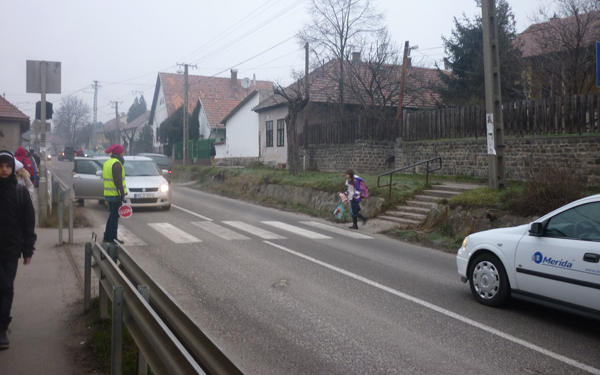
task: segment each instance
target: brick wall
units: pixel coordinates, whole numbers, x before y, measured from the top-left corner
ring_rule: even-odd
[[[354,144],[330,145],[311,145],[307,154],[307,168],[331,172],[352,168],[359,173],[380,173],[412,164],[434,157],[441,156],[443,161],[443,167],[440,174],[447,175],[460,175],[488,178],[488,160],[486,139],[465,139],[458,140],[424,141],[407,142],[399,141],[395,143],[391,142],[361,141]],[[542,160],[558,166],[577,168],[580,173],[586,176],[589,185],[600,186],[600,136],[506,138],[505,166],[507,180],[524,180],[528,169],[539,165]],[[395,158],[393,163],[387,162],[392,154]]]

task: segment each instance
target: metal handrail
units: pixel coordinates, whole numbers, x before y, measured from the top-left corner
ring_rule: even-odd
[[[429,173],[442,169],[442,158],[438,156],[434,158],[429,159],[407,166],[390,171],[382,173],[377,176],[377,186],[380,188],[384,187],[389,186],[388,199],[392,200],[391,199],[392,185],[393,174],[407,169],[413,168],[422,164],[426,164],[426,186],[429,186]],[[381,178],[388,175],[389,175],[389,183],[382,185],[380,183]],[[430,163],[436,162],[434,161],[439,161],[439,167],[434,169],[430,169]]]
[[[91,305],[91,270],[94,270],[100,281],[101,310],[107,306],[105,297],[113,297],[113,304],[116,298],[111,295],[115,287],[123,287],[124,321],[138,347],[155,374],[205,374],[222,375],[226,374],[243,375],[242,371],[202,332],[168,294],[144,272],[121,246],[110,244],[106,250],[98,243],[86,243],[84,299],[84,308],[89,309]],[[144,290],[149,291],[149,297],[144,295]],[[92,258],[96,263],[92,265]]]

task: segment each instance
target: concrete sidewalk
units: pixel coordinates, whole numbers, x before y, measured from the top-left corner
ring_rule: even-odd
[[[9,329],[10,349],[0,350],[0,374],[6,375],[57,374],[95,374],[87,365],[87,356],[84,347],[88,332],[83,316],[83,272],[85,243],[91,241],[92,228],[83,228],[74,230],[73,244],[58,244],[58,229],[49,229],[36,227],[36,231],[38,238],[31,264],[26,266],[20,261],[15,282],[15,295],[11,313],[13,319]],[[63,230],[63,240],[68,242],[68,230]],[[92,296],[98,295],[93,289]]]

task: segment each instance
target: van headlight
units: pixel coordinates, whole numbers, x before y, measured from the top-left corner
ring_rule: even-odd
[[[168,184],[162,184],[160,188],[160,191],[164,193],[168,192],[169,191],[169,187]]]
[[[463,241],[462,244],[462,248],[465,249],[466,249],[468,243],[469,237],[470,236],[466,236]]]

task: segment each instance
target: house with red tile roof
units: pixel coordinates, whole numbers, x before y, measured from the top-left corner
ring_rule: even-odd
[[[30,129],[30,118],[22,112],[15,106],[6,100],[4,97],[0,96],[0,149],[7,150],[14,152],[18,147],[22,145],[22,135]]]
[[[531,25],[512,42],[521,50],[525,65],[524,78],[529,96],[535,98],[568,94],[579,94],[594,93],[599,91],[596,82],[596,41],[600,40],[600,11],[595,11],[562,18],[553,18],[545,22]]]
[[[132,143],[138,139],[142,129],[145,125],[149,124],[150,111],[146,111],[145,113],[139,116],[130,122],[126,123],[127,115],[125,114],[119,117],[119,121],[118,132],[121,139],[117,142],[124,145],[127,144],[126,150],[126,154],[132,154]],[[110,120],[105,124],[103,129],[106,139],[112,139],[114,144],[117,134],[117,123],[116,118]]]
[[[400,92],[402,65],[383,65],[375,67],[360,59],[360,54],[354,53],[352,59],[344,62],[344,104],[348,118],[344,121],[365,113],[362,109],[367,108],[378,116],[380,120],[394,122]],[[297,119],[297,130],[300,137],[305,123],[304,117],[307,112],[307,125],[338,122],[336,108],[339,102],[340,93],[336,72],[339,68],[338,60],[332,60],[309,73],[309,110],[300,112]],[[288,112],[286,99],[279,95],[274,95],[259,103],[254,109],[259,115],[261,154],[261,162],[271,165],[285,165],[287,161],[287,154],[285,118]],[[424,110],[438,108],[443,102],[436,88],[442,84],[436,69],[407,66],[405,90],[402,108],[410,110]],[[284,89],[290,96],[294,96],[299,83],[296,82]]]
[[[237,70],[233,69],[229,78],[188,75],[188,113],[192,114],[198,108],[199,132],[200,136],[205,139],[215,139],[219,142],[225,142],[225,126],[221,121],[248,96],[256,90],[273,90],[273,82],[237,78]],[[174,114],[178,109],[184,105],[184,74],[159,73],[151,108],[149,122],[156,135],[161,123]],[[160,147],[160,140],[156,137],[155,149],[158,151]],[[221,151],[217,150],[218,158]]]

